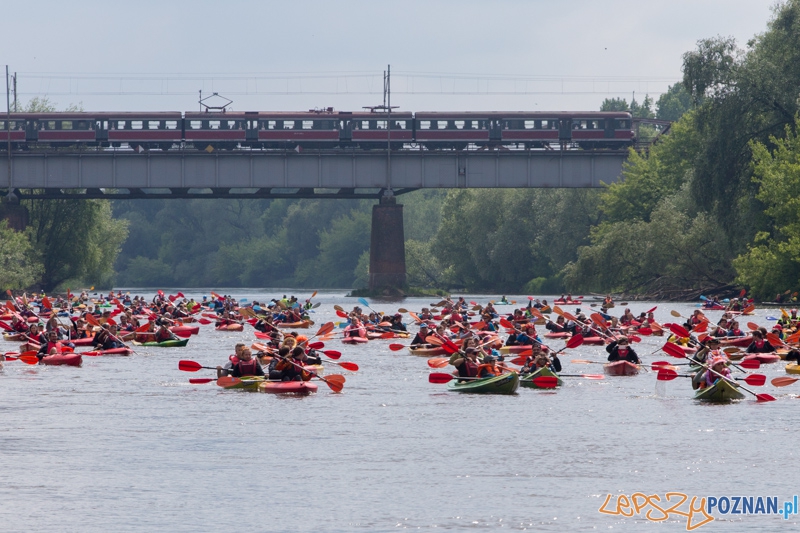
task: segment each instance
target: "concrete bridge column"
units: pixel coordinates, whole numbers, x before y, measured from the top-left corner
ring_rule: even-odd
[[[378,205],[373,205],[372,218],[370,256],[369,275],[369,290],[376,290],[387,288],[400,288],[404,286],[406,281],[403,217],[403,204],[396,204],[396,196],[382,196]]]
[[[17,231],[24,231],[28,224],[29,220],[29,214],[27,208],[19,204],[19,201],[12,189],[7,196],[0,201],[0,220],[7,220],[9,227]]]

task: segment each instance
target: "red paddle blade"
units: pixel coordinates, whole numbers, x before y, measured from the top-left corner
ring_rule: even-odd
[[[753,322],[747,322],[747,327],[751,330],[756,330],[760,327],[758,325]]]
[[[762,402],[767,402],[776,401],[776,399],[772,396],[768,394],[765,394],[761,393],[763,394],[758,394],[756,395],[757,401]]]
[[[563,312],[562,315],[568,320],[570,320],[574,322],[578,322],[578,320],[575,316],[570,313],[566,312]]]
[[[669,327],[670,331],[677,336],[682,338],[686,338],[690,337],[690,333],[683,327],[678,324],[671,323],[668,327]]]
[[[355,363],[351,362],[339,362],[341,363],[337,363],[340,367],[350,371],[356,372],[359,370],[359,366]]]
[[[757,359],[746,359],[737,364],[743,368],[751,370],[755,370],[760,368],[761,364]]]
[[[333,383],[338,383],[343,385],[346,381],[346,378],[342,375],[336,374],[335,374],[325,377],[326,380]]]
[[[501,326],[511,329],[515,328],[515,326],[509,321],[505,318],[501,318],[500,321]]]
[[[341,352],[334,350],[325,350],[321,352],[326,355],[328,357],[332,359],[338,359],[342,356]]]
[[[223,376],[216,380],[216,384],[221,387],[229,387],[241,383],[241,379],[230,376]]]
[[[651,364],[651,369],[654,371],[659,371],[660,369],[664,367],[671,366],[671,363],[667,361],[656,361]]]
[[[657,375],[657,380],[662,381],[669,381],[673,380],[679,376],[675,371],[670,369],[662,368]]]
[[[583,336],[581,334],[577,334],[575,335],[574,335],[568,340],[566,344],[566,348],[574,348],[578,347],[583,344],[584,340]]]
[[[654,307],[646,311],[646,315],[647,314],[654,312],[657,308],[657,306]]]
[[[558,383],[558,378],[551,376],[541,376],[534,379],[533,382],[535,385],[541,388],[553,388],[557,387]]]
[[[744,380],[747,384],[754,386],[763,386],[766,381],[766,376],[762,374],[754,374],[746,377]]]
[[[768,333],[766,336],[768,341],[772,344],[780,345],[784,344],[781,338],[776,334],[772,333]]]
[[[641,338],[639,336],[635,335],[628,335],[628,338],[630,342],[637,342],[635,343],[641,342]]]
[[[323,342],[313,342],[308,345],[308,348],[311,349],[319,350],[323,348],[325,346]]]
[[[515,365],[521,366],[525,364],[527,358],[523,356],[519,356],[509,361],[511,363]]]
[[[191,378],[190,380],[189,378],[189,383],[194,384],[202,384],[209,383],[213,381],[216,381],[212,378]]]
[[[602,329],[604,329],[608,327],[608,326],[604,317],[598,313],[591,313],[590,317],[593,323],[598,327]]]
[[[188,360],[180,360],[178,366],[179,370],[191,372],[195,372],[201,369],[202,365],[194,361]]]
[[[212,323],[212,321],[205,318],[201,318],[197,320],[198,322],[199,323],[203,325],[208,325]]]
[[[389,345],[389,349],[392,351],[398,351],[404,349],[406,346],[402,344],[394,343]]]
[[[443,340],[436,336],[432,335],[425,338],[426,343],[438,346],[441,346],[444,342]]]
[[[187,338],[191,337],[191,333],[188,331],[183,331],[179,330],[177,331],[171,331],[177,336],[183,338]]]
[[[455,378],[451,374],[441,373],[430,373],[428,379],[429,383],[433,383],[440,384],[447,383]]]
[[[642,335],[647,336],[648,336],[652,335],[653,331],[651,328],[643,327],[642,327],[637,330],[637,332]]]
[[[387,339],[396,338],[397,335],[395,333],[391,332],[385,332],[379,337],[382,339]]]
[[[428,366],[432,368],[443,368],[449,365],[449,358],[434,358],[428,360]]]
[[[23,355],[25,354],[18,356],[18,360],[30,365],[34,365],[39,363],[39,360],[37,356],[33,355]]]
[[[684,358],[685,354],[684,350],[676,344],[669,342],[667,342],[662,348],[663,351],[669,355],[678,358]]]
[[[348,318],[348,314],[344,312],[336,310],[336,315],[342,318]]]

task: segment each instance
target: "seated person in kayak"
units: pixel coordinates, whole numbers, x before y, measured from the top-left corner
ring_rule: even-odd
[[[502,374],[502,370],[495,365],[495,358],[490,353],[484,356],[482,364],[478,365],[477,370],[477,377],[480,378],[492,377],[497,376]]]
[[[546,368],[555,373],[559,373],[562,369],[560,361],[555,353],[551,359],[549,358],[547,353],[548,349],[545,347],[534,346],[532,355],[527,357],[525,364],[520,371],[521,374],[531,373],[535,372],[541,368]]]
[[[303,369],[305,354],[301,347],[296,347],[284,357],[277,357],[278,361],[274,368],[276,376],[279,372],[281,381],[306,381],[310,380],[313,374]],[[274,372],[270,371],[270,379]]]
[[[357,337],[366,338],[366,330],[359,319],[353,318],[351,324],[344,328],[344,336],[349,337]]]
[[[690,362],[693,360],[699,363],[704,364],[717,356],[721,355],[719,351],[720,345],[720,339],[713,337],[708,337],[705,342],[697,352],[691,357]]]
[[[465,350],[465,352],[456,352],[450,357],[449,364],[455,366],[458,372],[459,378],[473,378],[477,376],[478,369],[477,358],[478,351],[475,348],[471,347]]]
[[[408,330],[402,320],[402,315],[398,313],[393,316],[391,322],[391,330],[396,331],[394,332],[400,331],[405,332]]]
[[[771,345],[769,341],[764,338],[764,334],[759,330],[755,330],[752,334],[753,340],[746,350],[745,349],[746,353],[770,353],[775,352],[775,348]]]
[[[635,351],[629,346],[629,341],[627,337],[621,336],[606,346],[606,350],[609,354],[607,360],[610,362],[620,361],[624,360],[636,364],[640,364],[639,358]]]
[[[419,332],[415,336],[410,345],[411,349],[424,348],[431,346],[427,342],[427,338],[430,334],[426,322],[420,325]]]
[[[63,347],[57,336],[57,331],[52,330],[47,333],[47,342],[42,344],[36,356],[41,360],[44,356],[59,354],[63,352]]]
[[[516,341],[518,345],[528,345],[539,344],[539,340],[536,333],[535,326],[532,324],[528,324],[525,328],[524,332],[517,334]]]
[[[219,378],[224,375],[228,375],[239,378],[253,376],[265,376],[264,372],[258,361],[252,357],[252,352],[248,347],[242,348],[236,361],[232,364],[230,369],[226,371],[222,366],[217,366],[217,372]]]
[[[710,361],[710,365],[703,375],[704,378],[699,385],[700,390],[701,389],[712,386],[717,383],[720,379],[724,379],[735,385],[735,383],[732,378],[730,370],[727,366],[727,358],[723,357],[715,357]]]
[[[155,342],[163,342],[171,340],[180,340],[173,332],[169,330],[166,324],[161,324],[159,328],[156,332],[154,336]]]
[[[117,326],[115,325],[103,324],[99,332],[95,336],[92,343],[101,350],[107,350],[124,347],[124,344],[119,339],[117,335]]]
[[[562,333],[567,332],[574,333],[574,327],[570,328],[567,325],[565,318],[561,315],[559,315],[556,320],[556,322],[548,321],[545,327],[548,331],[555,333]]]

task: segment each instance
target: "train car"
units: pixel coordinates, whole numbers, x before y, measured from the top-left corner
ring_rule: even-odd
[[[183,133],[184,141],[199,150],[218,149],[234,149],[256,140],[253,133],[254,121],[259,113],[232,113],[186,112],[183,121],[184,129]],[[250,129],[251,134],[247,136]]]
[[[12,149],[17,149],[26,144],[27,139],[26,130],[28,120],[19,114],[13,113],[9,122],[7,115],[0,116],[0,150],[7,150],[9,138],[11,141]]]
[[[339,113],[335,112],[331,109],[324,110],[313,110],[306,112],[258,112],[256,120],[256,147],[271,149],[293,149],[298,146],[306,148],[332,148],[339,145],[343,123]]]
[[[340,112],[343,125],[341,139],[343,145],[350,145],[364,149],[384,149],[391,139],[392,149],[401,149],[405,144],[414,142],[414,118],[412,112],[393,112],[390,119],[385,113],[375,112],[348,113]],[[391,129],[387,128],[387,123],[391,119]]]
[[[133,149],[157,149],[167,150],[176,145],[180,146],[183,140],[183,118],[181,112],[109,112],[100,114],[94,114],[97,128],[97,138],[102,146],[122,147],[125,143]]]
[[[634,137],[632,127],[632,118],[629,112],[572,112],[562,114],[562,128],[560,136],[560,142],[571,142],[583,149],[618,149],[632,144]]]
[[[448,148],[453,149],[464,149],[470,144],[474,144],[480,147],[488,145],[491,141],[500,142],[498,126],[490,117],[491,113],[467,112],[419,112],[414,115],[415,131],[415,141],[424,147],[430,149]]]

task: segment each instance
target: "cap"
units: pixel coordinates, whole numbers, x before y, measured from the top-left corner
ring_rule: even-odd
[[[782,332],[782,326],[779,324],[775,324],[772,329],[775,330],[781,330]]]

